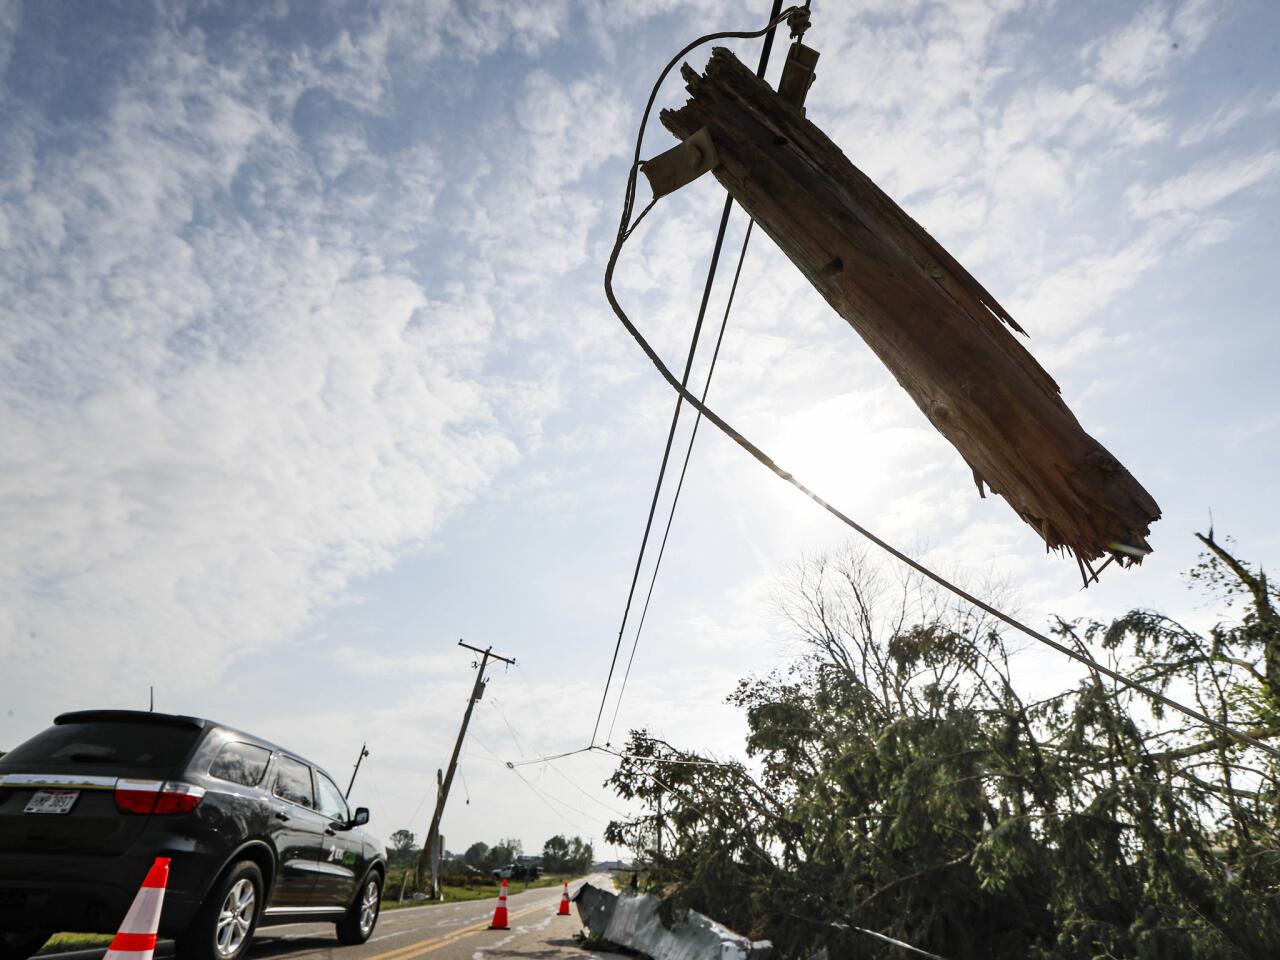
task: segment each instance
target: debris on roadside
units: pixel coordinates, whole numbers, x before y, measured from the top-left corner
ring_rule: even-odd
[[[658,960],[767,960],[772,954],[772,944],[767,941],[754,941],[735,933],[705,915],[689,910],[668,927],[663,921],[665,900],[648,894],[618,895],[584,883],[573,898],[582,921],[593,939],[638,952]]]

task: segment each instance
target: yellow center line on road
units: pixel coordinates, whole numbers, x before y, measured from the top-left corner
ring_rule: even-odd
[[[482,922],[460,928],[440,937],[430,938],[370,957],[362,960],[409,960],[429,953],[472,934],[489,928],[489,922]],[[553,901],[549,901],[509,914],[509,919],[517,919],[546,909]]]

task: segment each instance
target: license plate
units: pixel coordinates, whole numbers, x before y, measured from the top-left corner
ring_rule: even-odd
[[[24,813],[45,814],[65,814],[70,812],[79,795],[79,791],[69,790],[42,790],[35,792],[24,808]]]

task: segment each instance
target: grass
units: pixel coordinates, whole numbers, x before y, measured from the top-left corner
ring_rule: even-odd
[[[611,878],[614,889],[619,892],[626,892],[630,891],[630,880],[632,871],[626,870],[612,872]],[[640,870],[638,878],[639,889],[643,890],[647,874],[645,870]]]
[[[395,899],[399,890],[399,877],[394,875],[392,881],[387,884],[386,892],[395,895],[382,901],[382,910],[390,910],[441,903],[460,902],[495,898],[499,890],[497,885],[462,886],[442,885],[441,891],[444,897],[443,901],[411,901],[407,899],[402,903]],[[533,881],[510,881],[508,893],[513,895],[524,890],[561,886],[573,878],[568,875],[548,875]]]
[[[111,935],[84,933],[56,933],[39,952],[39,954],[89,949],[108,946],[112,939]]]

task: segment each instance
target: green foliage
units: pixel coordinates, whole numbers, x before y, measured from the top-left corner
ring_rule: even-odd
[[[1041,701],[1025,701],[1014,688],[1007,644],[995,624],[910,579],[894,582],[855,555],[801,565],[781,606],[806,654],[786,672],[743,681],[730,700],[746,713],[755,775],[739,764],[715,765],[640,731],[633,733],[626,752],[643,759],[624,761],[610,782],[621,797],[643,801],[650,815],[609,825],[608,841],[648,849],[647,884],[750,935],[771,938],[785,957],[802,957],[825,945],[832,957],[897,957],[895,950],[847,929],[850,924],[877,930],[950,958],[1159,958],[1280,957],[1280,830],[1277,826],[1277,763],[1269,756],[1168,717],[1158,704],[1094,675]],[[1244,614],[1201,634],[1150,611],[1135,611],[1110,624],[1057,622],[1056,633],[1064,642],[1101,648],[1115,667],[1254,735],[1274,738],[1280,637],[1271,588],[1209,537],[1202,538],[1208,551],[1192,580],[1246,601]]]
[[[420,850],[416,845],[416,838],[414,834],[406,829],[400,829],[393,832],[388,839],[390,846],[388,852],[389,864],[393,866],[407,866],[411,864],[416,864]]]
[[[406,829],[400,829],[393,832],[389,838],[391,849],[397,852],[406,852],[416,849],[414,833]]]
[[[547,840],[542,851],[542,870],[551,873],[583,873],[589,869],[593,860],[593,846],[576,835],[570,841],[562,835],[556,835]]]
[[[492,870],[510,863],[521,853],[521,842],[517,839],[504,839],[492,847],[483,842],[472,843],[461,856],[464,863],[481,871],[486,874]]]
[[[485,865],[491,869],[511,863],[523,852],[522,842],[517,838],[504,838],[491,848],[487,856]]]

